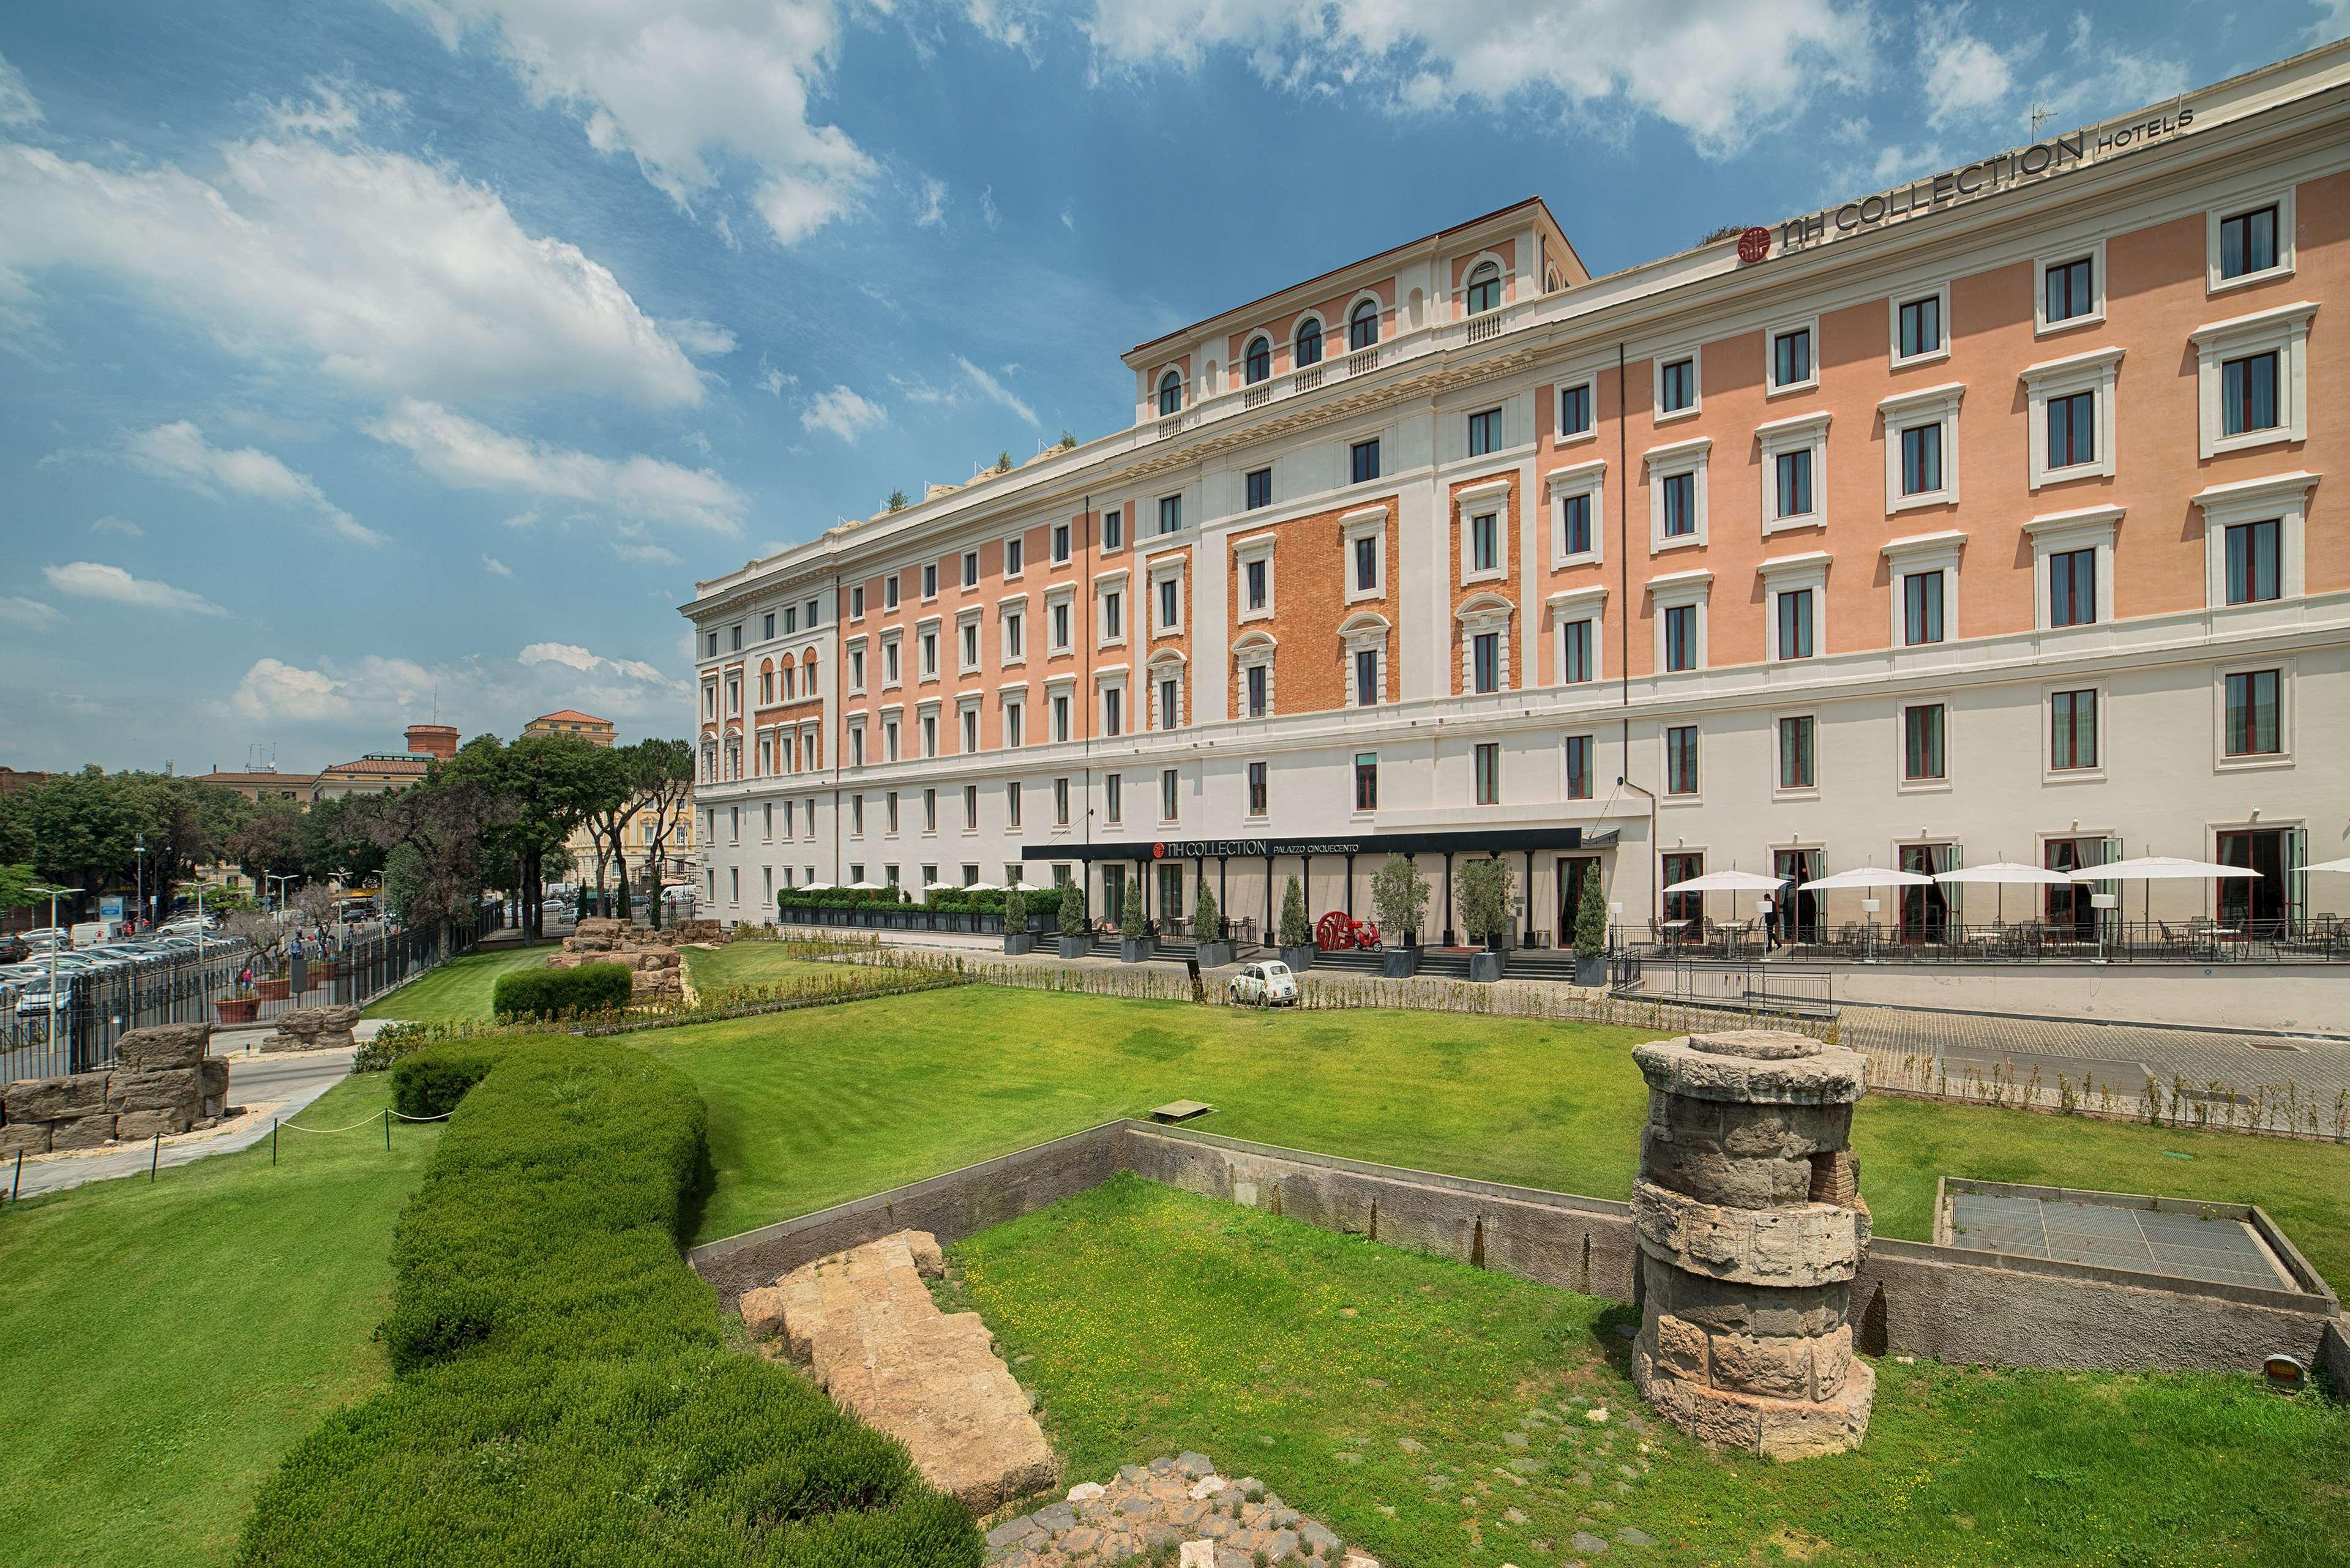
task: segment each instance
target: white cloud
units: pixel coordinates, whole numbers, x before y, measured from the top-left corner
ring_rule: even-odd
[[[798,385],[799,378],[795,375],[786,373],[770,364],[763,355],[759,374],[754,384],[770,395],[779,397],[785,387]]]
[[[586,7],[569,0],[387,0],[424,20],[452,51],[473,33],[488,36],[536,104],[558,103],[584,118],[587,139],[599,152],[632,154],[647,178],[685,209],[720,184],[712,155],[745,158],[761,171],[750,201],[780,243],[789,245],[853,210],[874,171],[873,161],[837,127],[811,123],[811,99],[827,82],[842,22],[834,0],[608,0]]]
[[[945,181],[925,175],[922,180],[921,202],[915,220],[917,226],[934,227],[943,223],[949,189]]]
[[[1939,12],[1923,12],[1918,24],[1923,41],[1918,73],[1924,88],[1929,123],[1937,129],[1966,121],[2000,107],[2015,89],[2019,64],[2039,50],[2041,40],[2036,37],[2004,54],[1971,32],[1967,26],[1967,6],[1959,4]]]
[[[657,544],[640,543],[616,543],[613,547],[615,555],[621,560],[636,564],[674,566],[681,564],[679,556],[669,549]]]
[[[989,400],[1009,410],[1033,427],[1039,424],[1038,417],[1031,407],[988,372],[966,358],[957,355],[957,362],[969,378]]]
[[[1065,229],[1071,233],[1076,233],[1076,227],[1072,209],[1065,205],[1059,215],[1060,221]],[[2345,0],[2349,4],[2350,0]]]
[[[730,534],[737,533],[748,499],[716,472],[637,454],[617,460],[508,435],[435,403],[408,399],[364,428],[377,439],[407,449],[424,470],[452,486],[572,500],[608,508],[626,518]]]
[[[2321,14],[2319,20],[2311,26],[2304,35],[2312,44],[2328,42],[2350,36],[2350,0],[2314,0]]]
[[[231,700],[234,709],[244,717],[257,722],[283,721],[307,722],[343,718],[350,713],[352,704],[338,681],[320,670],[301,669],[269,657],[255,660],[240,681]]]
[[[828,431],[846,441],[854,442],[863,431],[887,422],[887,410],[841,384],[828,390],[818,394],[799,415],[803,427],[810,431]]]
[[[536,508],[510,515],[503,519],[504,525],[511,529],[525,530],[536,525],[540,520],[540,514]]]
[[[663,320],[659,324],[687,353],[698,357],[717,357],[733,352],[738,339],[731,330],[714,323],[693,317],[681,317]]]
[[[340,139],[354,135],[359,128],[362,111],[394,115],[404,108],[405,99],[396,91],[368,87],[347,76],[312,78],[308,85],[311,96],[306,100],[280,100],[267,111],[272,125],[282,133]]]
[[[40,601],[18,596],[0,596],[0,623],[35,631],[48,630],[63,624],[66,618],[53,607]]]
[[[19,126],[38,123],[43,118],[43,113],[20,71],[0,56],[0,126]]]
[[[1359,92],[1398,113],[1434,112],[1466,104],[1500,113],[1550,99],[1592,120],[1604,106],[1627,106],[1677,125],[1706,154],[1726,156],[1784,123],[1824,88],[1856,80],[1865,69],[1871,25],[1864,0],[1683,0],[1669,6],[1650,0],[1096,0],[1084,26],[1103,66],[1112,71],[1158,65],[1193,70],[1213,51],[1230,51],[1272,86],[1305,96]]]
[[[94,534],[114,535],[134,538],[143,537],[144,530],[135,523],[112,515],[106,515],[94,520],[90,525],[90,531]]]
[[[139,578],[120,566],[85,561],[45,566],[43,575],[55,591],[144,609],[225,617],[229,610],[194,593],[155,580]]]
[[[296,363],[370,392],[449,399],[555,392],[618,392],[651,405],[698,404],[703,381],[682,347],[645,315],[610,271],[567,242],[526,234],[495,190],[467,181],[442,164],[371,148],[295,137],[234,143],[221,149],[224,175],[211,182],[170,165],[79,161],[24,142],[0,141],[0,297],[31,293],[24,276],[47,271],[99,273],[189,320],[230,352],[271,369]]]
[[[983,221],[991,231],[1000,227],[1000,213],[993,195],[992,184],[983,188],[981,203]]]
[[[485,554],[481,557],[484,569],[491,575],[502,578],[512,578],[515,575],[514,570],[500,560],[494,556]]]
[[[585,647],[551,642],[540,642],[525,646],[517,656],[525,665],[556,663],[582,672],[595,670],[602,661]]]
[[[130,434],[128,447],[132,462],[148,472],[216,498],[224,492],[291,508],[313,511],[324,518],[338,535],[356,542],[380,545],[384,536],[360,524],[329,500],[311,476],[295,472],[274,455],[251,447],[230,450],[212,445],[192,421],[181,421]]]

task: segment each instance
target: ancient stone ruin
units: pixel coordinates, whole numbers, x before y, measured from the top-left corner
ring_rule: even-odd
[[[0,1157],[98,1148],[111,1141],[137,1141],[211,1126],[225,1113],[229,1062],[209,1055],[211,1023],[182,1023],[131,1030],[118,1042],[116,1068],[9,1084],[0,1090]]]
[[[290,1009],[271,1020],[276,1031],[260,1043],[261,1053],[271,1054],[327,1049],[351,1049],[356,1047],[355,1028],[361,1016],[359,1008],[345,1004]]]
[[[1875,1375],[1853,1355],[1847,1295],[1872,1232],[1848,1144],[1852,1106],[1865,1090],[1864,1055],[1787,1032],[1740,1031],[1643,1044],[1633,1054],[1651,1093],[1632,1206],[1641,1255],[1642,1324],[1634,1345],[1635,1384],[1663,1417],[1696,1438],[1773,1458],[1794,1459],[1843,1451],[1862,1442],[1870,1415]]]
[[[1189,1452],[1122,1467],[1108,1482],[1077,1484],[1061,1500],[994,1525],[984,1536],[992,1568],[1096,1568],[1162,1562],[1171,1547],[1181,1568],[1252,1568],[1258,1563],[1320,1568],[1380,1568],[1376,1559],[1348,1548],[1336,1532],[1295,1510],[1253,1477],[1222,1477],[1205,1454]]]
[[[637,1002],[667,1000],[681,997],[682,990],[676,931],[637,928],[617,919],[591,918],[580,920],[573,935],[562,939],[562,951],[548,958],[546,968],[562,970],[590,963],[618,963],[633,971],[631,999]]]

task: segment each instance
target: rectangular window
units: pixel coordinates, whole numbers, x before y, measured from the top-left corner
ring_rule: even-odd
[[[1019,701],[1006,701],[1003,710],[1003,744],[1008,748],[1018,748],[1023,744],[1024,733],[1024,703]]]
[[[1166,578],[1158,583],[1159,617],[1158,629],[1163,632],[1177,629],[1180,624],[1180,584],[1175,578]]]
[[[865,797],[860,792],[851,795],[852,820],[851,830],[853,835],[861,836],[864,831],[864,806]]]
[[[2095,308],[2093,258],[2084,257],[2074,261],[2047,267],[2044,275],[2044,318],[2050,325],[2090,314]]]
[[[1908,495],[1932,493],[1944,488],[1942,475],[1942,427],[1939,422],[1905,429],[1901,431],[1902,493]]]
[[[2282,751],[2279,721],[2280,671],[2271,670],[2229,674],[2226,679],[2225,753],[2232,757],[2278,754]]]
[[[1565,794],[1569,799],[1588,799],[1592,797],[1594,783],[1593,762],[1593,738],[1587,734],[1566,737],[1565,745]]]
[[[1905,359],[1939,352],[1944,344],[1940,296],[1937,295],[1906,302],[1900,306],[1898,315],[1898,356]]]
[[[1694,359],[1682,358],[1665,364],[1660,370],[1660,411],[1668,414],[1693,408],[1696,399],[1696,376]]]
[[[1375,439],[1355,443],[1350,448],[1351,483],[1361,483],[1377,480],[1380,475],[1380,441]]]
[[[773,639],[775,635],[775,615],[770,611],[763,617],[763,639]]]
[[[1160,498],[1159,502],[1159,531],[1162,535],[1179,532],[1182,526],[1182,498],[1180,493]]]
[[[1102,597],[1103,635],[1106,639],[1116,640],[1122,638],[1122,593],[1116,591],[1105,592]]]
[[[1053,649],[1056,651],[1067,651],[1071,641],[1070,606],[1065,601],[1054,603],[1051,607]]]
[[[852,586],[851,592],[852,618],[862,618],[865,614],[865,586],[860,584]]]
[[[1500,748],[1497,742],[1480,742],[1474,750],[1475,804],[1482,805],[1498,805],[1501,799],[1500,778]]]
[[[708,656],[715,656],[719,651],[719,634],[715,631],[710,631],[706,637],[706,651]]]
[[[1268,774],[1267,763],[1252,761],[1247,766],[1247,814],[1252,816],[1264,816],[1268,809]]]
[[[1776,515],[1781,518],[1806,516],[1813,513],[1813,451],[1807,449],[1780,453],[1775,457]]]
[[[1776,597],[1778,655],[1783,659],[1809,659],[1814,655],[1814,595],[1810,587],[1779,592]]]
[[[1102,542],[1104,550],[1114,550],[1122,546],[1123,525],[1122,512],[1118,509],[1111,509],[1104,512],[1102,524]]]
[[[937,720],[935,715],[926,714],[921,720],[922,754],[925,758],[936,757],[937,753]]]
[[[2220,237],[2220,271],[2223,281],[2270,269],[2278,265],[2278,208],[2274,204],[2221,220]]]
[[[1269,607],[1269,563],[1262,559],[1249,560],[1244,566],[1245,602],[1250,610],[1263,610]]]
[[[963,788],[963,826],[966,831],[976,831],[978,825],[978,785],[967,784]],[[975,880],[974,875],[966,880]]]
[[[1697,726],[1672,726],[1666,730],[1666,789],[1669,795],[1695,795],[1699,790],[1699,751]]]
[[[893,790],[887,793],[885,803],[885,826],[888,833],[896,834],[899,828],[899,792]]]
[[[1814,742],[1814,720],[1811,715],[1783,717],[1778,722],[1779,750],[1779,787],[1783,790],[1810,789],[1815,787]]]
[[[962,586],[968,588],[976,587],[979,576],[979,558],[977,551],[965,551],[962,556]]]
[[[1944,639],[1943,600],[1943,573],[1939,569],[1908,574],[1904,577],[1904,642],[1908,647],[1939,643]]]
[[[1114,824],[1122,822],[1122,775],[1111,774],[1104,777],[1105,816],[1107,822]]]
[[[1354,762],[1354,810],[1366,812],[1374,810],[1378,807],[1378,758],[1375,753],[1357,753]]]
[[[806,627],[811,630],[816,629],[821,623],[820,609],[820,600],[811,599],[806,602],[805,607]],[[788,628],[789,611],[786,615]]]
[[[2050,766],[2055,770],[2095,769],[2098,764],[2097,722],[2097,692],[2093,689],[2056,692],[2051,698],[2052,744]]]
[[[2272,519],[2229,526],[2224,535],[2227,603],[2233,605],[2277,600],[2281,596],[2281,522]]]
[[[1696,533],[1695,474],[1684,472],[1669,475],[1663,479],[1663,534],[1668,539],[1691,536]]]
[[[2053,470],[2095,462],[2095,393],[2085,391],[2067,396],[2049,399],[2046,404],[2046,466]]]
[[[730,628],[730,650],[740,650],[743,639],[743,629],[741,625],[737,624]]]
[[[1588,553],[1592,547],[1591,496],[1586,493],[1567,496],[1561,503],[1562,554],[1571,556]]]
[[[1248,472],[1245,477],[1244,508],[1252,510],[1269,506],[1272,502],[1272,469],[1267,467]]]
[[[1499,633],[1487,632],[1475,635],[1472,645],[1473,690],[1479,693],[1492,693],[1501,690],[1498,649]]]
[[[2048,560],[2050,626],[2057,628],[2094,624],[2097,619],[2096,551],[2091,547],[2051,555]]]
[[[962,750],[966,755],[974,753],[979,749],[979,717],[976,710],[966,710],[961,715]]]
[[[1697,669],[1697,607],[1691,604],[1668,607],[1664,612],[1664,628],[1666,667],[1669,671],[1683,671]]]
[[[1380,541],[1377,535],[1366,535],[1352,541],[1355,574],[1355,588],[1361,593],[1376,592],[1378,587],[1379,566],[1378,552]]]
[[[928,563],[921,567],[921,593],[924,599],[935,598],[938,589],[938,568],[935,563]]]
[[[1587,433],[1592,428],[1591,386],[1586,383],[1561,389],[1560,396],[1559,435],[1563,437]]]
[[[896,610],[900,601],[900,577],[894,573],[884,580],[884,610]]]
[[[1471,414],[1468,418],[1468,452],[1471,456],[1487,455],[1501,450],[1503,445],[1503,410],[1497,408]]]
[[[1015,830],[1021,827],[1023,823],[1023,786],[1018,781],[1011,781],[1005,784],[1006,814],[1007,826]]]
[[[1070,738],[1070,700],[1066,695],[1055,694],[1052,701],[1053,739],[1057,742],[1066,742]]]
[[[1024,617],[1020,611],[1010,611],[1005,614],[1003,620],[1003,634],[1007,659],[1016,659],[1024,656]]]
[[[1593,679],[1593,622],[1588,618],[1567,622],[1563,630],[1561,680],[1566,684],[1586,683]]]
[[[1379,698],[1379,684],[1378,675],[1378,655],[1374,649],[1365,649],[1356,650],[1354,657],[1354,672],[1357,706],[1375,706]]]
[[[976,622],[964,624],[961,628],[961,668],[967,670],[976,669],[980,662],[979,649],[979,628]]]
[[[1808,382],[1813,379],[1813,346],[1811,330],[1806,327],[1777,334],[1773,342],[1773,384],[1774,388],[1784,388]]]
[[[1014,535],[1004,541],[1004,569],[1006,576],[1018,576],[1024,571],[1024,536]]]
[[[1904,780],[1911,782],[1939,781],[1946,778],[1945,737],[1945,707],[1939,703],[1909,706],[1903,710],[1904,732]]]
[[[1160,774],[1160,819],[1170,823],[1179,819],[1179,774],[1177,769],[1163,769]]]
[[[1172,730],[1180,726],[1180,685],[1174,678],[1160,680],[1159,685],[1159,725],[1161,730]]]
[[[1104,689],[1102,701],[1104,734],[1108,737],[1118,737],[1123,732],[1122,689],[1114,686]]]
[[[1478,572],[1490,572],[1501,570],[1499,537],[1497,514],[1481,514],[1472,517],[1471,522],[1471,569]]]
[[[1246,674],[1246,686],[1248,716],[1253,718],[1263,717],[1267,713],[1269,691],[1268,668],[1262,664],[1249,666]]]
[[[1060,777],[1054,780],[1054,796],[1056,826],[1066,827],[1071,824],[1070,780],[1066,777]]]
[[[924,680],[935,678],[938,672],[937,639],[935,632],[925,632],[920,637],[920,670]]]
[[[1069,561],[1071,554],[1071,534],[1069,525],[1063,524],[1054,524],[1051,534],[1051,554],[1054,564],[1065,564]]]
[[[2276,428],[2280,423],[2278,389],[2280,357],[2275,349],[2222,362],[2220,376],[2224,435],[2236,435]]]

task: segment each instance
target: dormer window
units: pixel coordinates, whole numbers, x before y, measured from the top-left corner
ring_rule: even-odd
[[[1179,413],[1182,406],[1183,388],[1180,373],[1170,369],[1162,378],[1159,383],[1158,398],[1159,413],[1163,416]]]
[[[1350,316],[1348,327],[1348,345],[1350,351],[1374,346],[1378,341],[1380,311],[1377,301],[1364,300],[1355,306]]]
[[[1301,368],[1319,363],[1323,356],[1322,327],[1318,319],[1309,318],[1298,327],[1295,342],[1295,363]]]
[[[1247,384],[1253,385],[1268,379],[1271,374],[1272,358],[1270,340],[1260,335],[1249,343],[1244,358],[1244,379]]]
[[[1502,301],[1502,278],[1498,264],[1489,261],[1480,265],[1471,275],[1465,295],[1466,314],[1473,316],[1495,309]]]

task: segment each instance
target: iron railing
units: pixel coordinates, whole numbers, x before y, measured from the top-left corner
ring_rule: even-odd
[[[1610,990],[1616,996],[1705,1006],[1722,1010],[1813,1017],[1831,1016],[1835,1012],[1832,970],[1801,969],[1780,963],[1730,963],[1658,959],[1626,950],[1611,955],[1609,965]]]
[[[2097,962],[2286,963],[2350,962],[2350,926],[2326,916],[2315,920],[2225,923],[2209,919],[2134,921],[1934,923],[1913,925],[1837,921],[1782,930],[1774,946],[1759,924],[1722,926],[1696,921],[1673,929],[1620,926],[1610,928],[1610,950],[1668,960],[1690,959],[1721,962],[1850,961],[1903,964]]]

